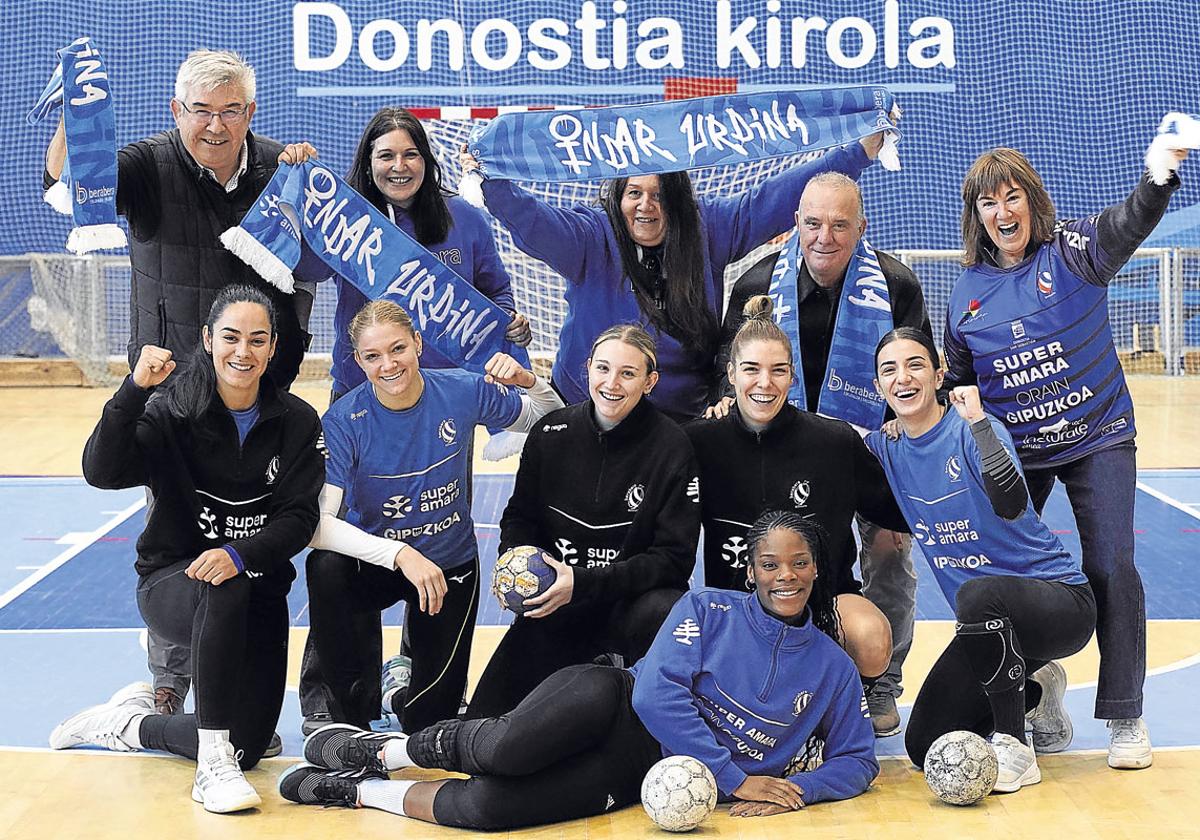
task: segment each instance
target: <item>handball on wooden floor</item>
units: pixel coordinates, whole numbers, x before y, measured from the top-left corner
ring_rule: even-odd
[[[689,756],[678,755],[665,758],[653,765],[645,776],[641,790],[641,798],[645,811],[656,825],[667,831],[682,832],[694,829],[713,811],[717,803],[718,789],[712,773],[703,763]]]
[[[998,777],[998,761],[993,749],[984,738],[972,732],[960,730],[946,733],[933,742],[926,755],[924,765],[925,781],[932,792],[942,801],[955,805],[968,805],[976,803],[992,791]]]

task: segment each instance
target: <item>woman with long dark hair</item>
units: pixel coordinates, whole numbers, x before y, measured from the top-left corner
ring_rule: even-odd
[[[279,778],[280,795],[297,803],[375,808],[437,824],[483,830],[509,829],[595,815],[636,803],[645,772],[664,755],[691,755],[705,764],[715,777],[721,801],[732,801],[731,816],[764,816],[797,810],[817,802],[850,798],[864,792],[878,773],[871,726],[863,709],[862,691],[854,666],[834,640],[836,619],[825,567],[826,545],[821,528],[793,513],[768,512],[748,532],[747,594],[706,588],[689,592],[677,603],[645,658],[631,670],[583,664],[556,672],[507,715],[476,720],[447,720],[406,737],[334,725],[315,732],[305,743],[306,764],[296,765]],[[467,773],[471,778],[413,782],[388,780],[387,771],[418,766]]]
[[[376,112],[364,128],[346,177],[346,182],[452,270],[512,316],[506,337],[522,346],[530,344],[531,332],[528,320],[517,311],[509,276],[497,253],[489,221],[486,216],[443,186],[442,168],[434,154],[423,124],[410,112],[400,107],[385,107]],[[369,301],[355,286],[337,277],[338,300],[334,318],[335,341],[332,356],[333,400],[365,381],[362,370],[356,362],[347,329],[352,318]],[[451,367],[451,363],[432,347],[426,347],[422,365],[427,369]]]
[[[638,323],[654,330],[662,377],[653,402],[677,421],[701,416],[714,380],[725,267],[761,244],[792,227],[798,199],[810,176],[832,169],[856,178],[869,166],[883,143],[881,133],[766,179],[739,195],[729,198],[696,197],[687,172],[613,179],[603,188],[600,204],[555,208],[507,180],[483,180],[482,191],[488,210],[509,230],[519,249],[547,264],[566,279],[567,314],[560,333],[552,380],[567,403],[578,403],[587,397],[586,358],[596,336],[613,323]],[[478,170],[478,163],[464,146],[459,158],[464,170]]]
[[[984,413],[975,386],[958,386],[949,393],[949,407],[937,401],[943,378],[933,340],[923,331],[903,326],[884,335],[876,349],[876,387],[895,414],[902,434],[895,440],[878,431],[867,436],[867,444],[878,457],[931,570],[956,616],[954,637],[921,686],[904,739],[912,763],[921,767],[930,744],[944,733],[965,728],[990,739],[999,761],[997,792],[1013,792],[1042,780],[1035,752],[1057,752],[1069,746],[1073,728],[1062,704],[1066,675],[1053,660],[1075,653],[1089,641],[1096,622],[1096,601],[1079,564],[1034,512],[1010,436],[1000,422]],[[1026,742],[1026,709],[1033,710],[1033,745]]]
[[[1083,568],[1097,599],[1100,660],[1095,715],[1110,727],[1109,764],[1115,768],[1143,768],[1153,762],[1149,733],[1141,718],[1145,669],[1145,609],[1142,583],[1134,562],[1135,428],[1132,402],[1114,344],[1108,316],[1108,285],[1161,218],[1180,180],[1173,171],[1161,186],[1143,174],[1127,200],[1086,218],[1057,221],[1051,198],[1031,162],[1017,150],[997,147],[979,156],[964,178],[962,220],[965,266],[949,298],[944,339],[947,387],[977,384],[985,411],[1002,421],[1015,442],[1035,509],[1041,512],[1056,480],[1063,482],[1080,532]],[[1181,149],[1172,155],[1175,169],[1188,153]]]
[[[255,288],[235,284],[220,290],[204,325],[201,344],[179,374],[170,351],[150,345],[143,348],[133,371],[106,406],[83,454],[83,471],[88,483],[108,490],[147,485],[155,498],[137,545],[138,607],[148,627],[170,643],[190,646],[196,690],[196,713],[174,716],[154,714],[154,695],[146,683],[135,683],[117,692],[107,703],[85,710],[61,723],[49,737],[56,750],[92,743],[116,751],[160,749],[197,761],[192,797],[210,811],[224,813],[257,806],[261,799],[241,772],[257,763],[272,737],[285,692],[289,619],[286,596],[296,574],[291,559],[305,547],[318,523],[317,499],[324,477],[324,460],[317,447],[321,429],[315,411],[302,400],[276,388],[265,371],[276,348],[275,313],[269,298]]]

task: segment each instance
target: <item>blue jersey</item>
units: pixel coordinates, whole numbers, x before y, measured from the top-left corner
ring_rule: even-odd
[[[874,739],[858,673],[846,652],[809,620],[802,626],[789,626],[766,612],[755,593],[738,593],[714,588],[685,592],[663,624],[646,656],[635,665],[634,709],[652,736],[662,744],[664,755],[683,754],[698,758],[713,772],[724,800],[751,775],[786,777],[802,787],[804,803],[850,798],[865,791],[880,769],[874,753]],[[805,759],[808,740],[813,734],[824,742],[823,761],[818,767]]]
[[[502,308],[510,312],[515,308],[510,278],[497,252],[489,220],[484,213],[457,196],[449,196],[445,199],[452,218],[452,225],[445,241],[424,246],[449,268]],[[353,349],[347,329],[354,316],[368,301],[361,291],[339,276],[334,276],[337,287],[337,303],[334,318],[334,342],[331,371],[335,392],[344,393],[365,381],[365,375],[353,357]],[[421,362],[422,369],[454,367],[432,344],[426,343]],[[414,236],[414,223],[408,212],[401,208],[393,208],[396,225],[410,236]]]
[[[344,490],[345,520],[372,535],[407,542],[444,570],[471,560],[477,550],[466,489],[472,438],[476,424],[506,427],[514,422],[522,411],[519,391],[486,383],[481,375],[452,369],[422,371],[424,390],[417,404],[406,410],[394,411],[381,406],[369,382],[362,384],[331,405],[322,419],[327,453],[326,482]]]
[[[951,408],[934,428],[914,439],[903,435],[894,442],[878,431],[868,434],[866,442],[882,463],[895,497],[949,604],[955,606],[957,589],[970,578],[982,575],[1012,575],[1071,584],[1087,583],[1078,562],[1040,519],[1027,499],[1024,512],[1015,520],[1006,520],[995,513],[984,488],[981,456],[968,424]],[[1020,470],[1009,434],[1001,423],[988,416],[998,439]]]

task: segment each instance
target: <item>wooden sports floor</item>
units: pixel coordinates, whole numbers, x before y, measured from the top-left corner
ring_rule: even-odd
[[[56,720],[108,697],[118,686],[146,676],[133,603],[131,539],[140,528],[139,491],[96,497],[78,478],[81,447],[110,392],[96,389],[0,387],[0,611],[0,838],[152,838],[156,840],[377,837],[400,838],[463,837],[467,832],[429,826],[378,812],[302,807],[283,802],[274,791],[275,776],[295,760],[301,743],[295,681],[306,627],[303,590],[293,593],[296,620],[292,635],[290,686],[279,728],[287,757],[266,761],[247,776],[264,797],[262,809],[232,816],[210,815],[188,798],[194,765],[172,757],[79,750],[55,753],[43,746]],[[1119,773],[1106,767],[1103,728],[1090,718],[1096,667],[1094,646],[1066,661],[1071,685],[1067,700],[1077,727],[1071,753],[1042,758],[1043,783],[1010,796],[992,796],[967,809],[940,804],[905,760],[900,736],[878,741],[883,771],[869,793],[849,802],[820,804],[800,813],[757,819],[733,819],[721,808],[696,832],[696,836],[772,840],[783,837],[1124,838],[1200,837],[1200,714],[1200,586],[1195,582],[1200,532],[1200,378],[1133,377],[1139,432],[1138,561],[1147,582],[1149,665],[1146,714],[1156,746],[1153,768]],[[924,563],[918,563],[921,586],[916,644],[905,669],[906,705],[953,629]],[[661,837],[639,807],[601,817],[513,833],[522,837]],[[476,514],[484,557],[494,539],[486,513],[502,508],[510,463],[477,466]],[[474,680],[503,629],[495,608],[480,617],[472,668]],[[1063,499],[1051,501],[1046,520],[1071,543],[1073,525]],[[314,383],[298,390],[319,409],[325,406],[327,386]],[[386,642],[388,652],[398,643],[395,627]]]

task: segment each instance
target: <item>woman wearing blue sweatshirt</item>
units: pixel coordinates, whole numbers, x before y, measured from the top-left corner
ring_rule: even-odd
[[[523,346],[529,345],[531,334],[529,320],[517,312],[509,276],[497,252],[490,224],[485,214],[442,187],[442,172],[421,122],[406,109],[386,106],[375,114],[364,129],[346,178],[347,182],[449,268],[513,316],[505,337]],[[369,301],[357,288],[337,276],[337,305],[334,318],[335,341],[332,356],[333,401],[366,380],[356,361],[347,329],[353,317]],[[434,347],[427,345],[421,365],[427,369],[453,367]]]
[[[701,416],[711,388],[721,372],[715,370],[725,268],[763,243],[791,228],[799,198],[810,177],[824,171],[841,171],[856,180],[877,155],[883,140],[882,132],[778,174],[733,197],[696,197],[687,172],[619,178],[605,184],[599,205],[551,206],[508,180],[484,180],[482,190],[487,209],[509,230],[517,247],[565,277],[567,312],[560,334],[551,380],[568,405],[587,399],[586,358],[594,340],[606,328],[617,323],[639,323],[651,330],[659,350],[661,380],[652,402],[676,421]],[[478,169],[478,162],[464,149],[459,158],[465,171]]]
[[[1073,731],[1062,704],[1066,676],[1054,660],[1075,653],[1088,642],[1096,623],[1096,601],[1080,565],[1035,513],[1009,433],[999,421],[983,413],[978,388],[963,385],[950,391],[948,408],[936,400],[944,376],[931,337],[915,329],[903,326],[884,335],[876,350],[876,386],[895,414],[902,433],[893,440],[880,431],[869,434],[865,443],[879,458],[902,511],[956,618],[954,637],[921,686],[904,738],[910,759],[920,767],[931,742],[946,732],[965,729],[990,737],[1000,763],[996,792],[1014,792],[1041,779],[1035,753],[1065,750]],[[1026,710],[1034,706],[1032,747],[1025,741]]]
[[[632,671],[595,665],[571,666],[549,677],[510,714],[496,718],[444,721],[407,737],[331,724],[306,740],[304,763],[280,776],[280,795],[297,803],[376,808],[438,824],[482,830],[507,829],[596,815],[637,802],[644,773],[664,755],[692,755],[713,771],[723,801],[733,801],[732,816],[763,816],[797,810],[815,802],[849,798],[864,792],[880,770],[873,751],[874,738],[855,666],[830,635],[837,632],[832,596],[819,572],[827,555],[821,529],[793,513],[764,513],[750,532],[749,594],[703,588],[689,592],[677,604],[644,659]],[[470,774],[471,778],[418,782],[387,780],[386,772],[407,767],[437,768]]]

